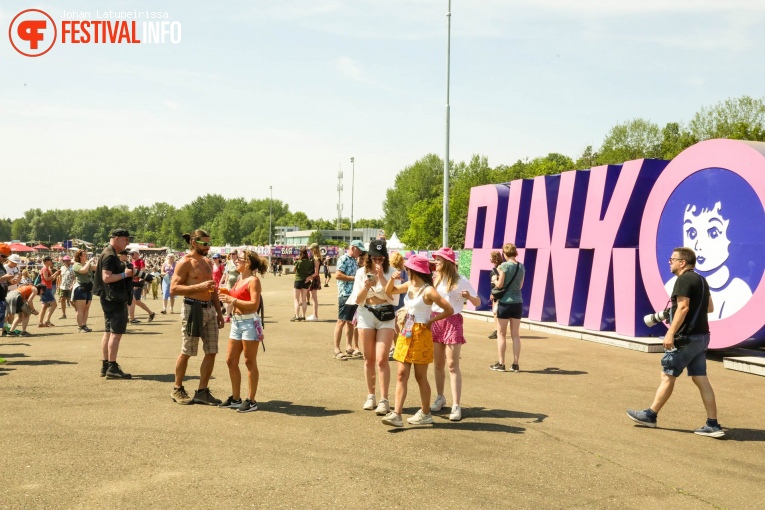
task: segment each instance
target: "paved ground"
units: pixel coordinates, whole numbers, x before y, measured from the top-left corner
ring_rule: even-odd
[[[99,332],[76,334],[73,319],[57,321],[57,327],[30,339],[1,339],[0,355],[9,361],[0,367],[0,396],[4,404],[0,420],[2,436],[0,508],[165,508],[316,507],[405,508],[432,507],[701,509],[706,508],[765,508],[765,378],[724,370],[719,362],[710,363],[710,376],[718,396],[721,423],[727,428],[728,440],[719,441],[689,434],[705,420],[702,404],[690,380],[684,377],[660,419],[660,430],[634,426],[625,415],[625,408],[647,406],[657,385],[660,356],[534,333],[523,335],[522,373],[495,373],[486,368],[495,360],[495,342],[487,339],[490,324],[466,320],[467,346],[463,349],[464,421],[454,424],[441,414],[434,426],[391,429],[361,407],[366,394],[360,361],[338,362],[331,358],[332,317],[336,314],[334,286],[321,291],[320,323],[290,323],[291,279],[268,276],[264,281],[267,316],[267,351],[258,355],[261,369],[260,410],[249,415],[203,406],[179,406],[170,401],[174,362],[180,346],[179,315],[159,316],[157,321],[132,328],[121,344],[120,363],[136,377],[131,382],[100,379]],[[216,363],[212,392],[221,399],[231,392],[223,354]],[[413,379],[405,413],[413,414],[419,396]],[[199,360],[191,360],[189,375],[196,380]],[[159,311],[159,301],[148,300],[150,306]],[[100,313],[96,313],[92,325],[100,324]]]

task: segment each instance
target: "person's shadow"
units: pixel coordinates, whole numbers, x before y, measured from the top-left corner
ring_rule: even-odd
[[[291,416],[312,417],[326,417],[349,414],[353,411],[342,409],[328,409],[322,406],[310,406],[297,404],[287,401],[273,400],[273,401],[258,402],[258,407],[259,411],[279,413]]]
[[[166,383],[175,383],[175,374],[147,374],[143,375],[133,374],[131,379],[152,381]],[[184,380],[198,380],[201,378],[197,375],[185,375]],[[209,379],[214,381],[214,376]]]
[[[587,375],[588,372],[576,370],[567,370],[561,369],[557,367],[550,367],[540,370],[520,371],[524,373],[547,375]]]

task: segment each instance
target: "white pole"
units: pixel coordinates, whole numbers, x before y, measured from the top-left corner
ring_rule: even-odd
[[[354,239],[353,226],[354,203],[355,179],[355,158],[351,156],[350,161],[352,164],[352,187],[351,206],[350,229],[350,233],[351,243]]]
[[[443,191],[443,227],[442,246],[449,246],[449,169],[450,165],[449,160],[450,119],[450,105],[449,101],[450,83],[450,42],[451,20],[451,0],[448,0],[447,25],[447,60],[446,93],[446,137],[444,162]]]
[[[269,270],[271,265],[271,258],[272,236],[272,203],[273,199],[272,186],[269,186],[270,193],[269,212],[269,237],[268,258]]]

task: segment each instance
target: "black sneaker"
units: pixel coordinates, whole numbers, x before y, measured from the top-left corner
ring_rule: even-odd
[[[291,317],[290,322],[295,322],[300,320],[300,318],[296,316],[292,318]]]
[[[237,412],[241,413],[245,413],[255,411],[258,409],[257,402],[249,399],[245,399],[239,407]]]
[[[194,404],[212,405],[217,406],[221,404],[221,400],[216,398],[211,395],[209,388],[204,388],[206,389],[196,390],[194,396],[192,400]]]
[[[121,369],[117,362],[109,362],[109,365],[105,374],[106,379],[131,379],[132,375],[128,373],[124,373]]]
[[[130,323],[133,324],[140,324],[141,322],[142,321],[135,319],[130,320]]]
[[[497,339],[497,332],[496,330],[489,335],[488,336],[489,339]]]
[[[229,396],[224,402],[218,405],[218,407],[222,408],[226,408],[237,409],[242,405],[242,401],[240,397],[240,399],[234,399],[233,396]]]
[[[498,362],[497,362],[489,367],[491,370],[504,372],[505,371],[505,365]]]
[[[514,372],[519,372],[519,365],[517,364],[512,364],[511,367],[511,371]]]
[[[100,377],[105,377],[109,364],[110,363],[106,360],[102,360],[102,365],[100,373]]]
[[[152,322],[154,319],[156,315],[157,314],[153,312],[149,314],[148,322]]]
[[[88,325],[83,325],[81,329],[83,330],[81,331],[88,333],[92,332],[92,329],[87,326]]]

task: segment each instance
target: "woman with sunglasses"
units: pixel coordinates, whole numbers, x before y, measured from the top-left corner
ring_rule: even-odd
[[[165,261],[162,265],[161,269],[163,300],[163,308],[160,314],[167,314],[168,299],[170,303],[170,314],[174,313],[173,311],[175,299],[170,292],[170,285],[175,269],[176,263],[174,254],[168,254]]]
[[[78,332],[89,332],[93,331],[87,325],[92,298],[93,277],[96,267],[96,259],[87,259],[87,252],[84,250],[79,250],[75,253],[73,270],[77,281],[77,285],[73,291],[73,301],[77,314]]]
[[[506,336],[509,323],[513,345],[513,363],[510,369],[514,372],[519,372],[519,358],[521,349],[520,334],[520,328],[523,306],[523,300],[521,292],[525,274],[525,266],[516,260],[518,252],[516,246],[511,243],[506,243],[503,247],[505,262],[499,266],[499,273],[496,284],[496,289],[503,289],[504,293],[498,299],[497,317],[498,327],[498,336],[497,340],[499,361],[489,367],[492,370],[505,372]]]
[[[356,272],[352,293],[348,300],[358,305],[356,326],[363,348],[365,377],[368,391],[367,398],[363,406],[363,410],[375,410],[377,415],[384,416],[390,412],[389,396],[390,370],[388,355],[395,333],[394,297],[386,295],[385,288],[395,271],[390,265],[385,241],[377,240],[370,243],[365,265]],[[379,406],[376,402],[376,371],[379,372],[381,385]]]
[[[431,391],[427,376],[428,365],[434,361],[434,353],[431,325],[436,321],[444,319],[454,314],[452,306],[435,290],[427,258],[419,255],[414,255],[405,262],[409,281],[397,286],[393,279],[387,280],[386,293],[390,296],[405,293],[405,306],[407,313],[402,330],[397,339],[394,358],[398,363],[395,409],[383,418],[382,422],[388,426],[403,427],[402,413],[405,400],[410,372],[413,365],[421,397],[421,407],[414,416],[407,420],[411,425],[433,424],[430,412],[430,401]],[[431,311],[434,303],[441,307],[443,311],[432,317]]]
[[[255,252],[245,250],[242,255],[237,257],[237,270],[240,274],[239,279],[227,293],[221,292],[219,298],[222,303],[231,304],[233,310],[226,362],[228,366],[232,387],[232,395],[218,407],[237,408],[239,412],[244,413],[257,410],[257,403],[255,399],[259,378],[257,359],[258,349],[262,340],[262,324],[257,312],[260,306],[262,288],[260,280],[256,273],[265,274],[268,268],[267,262],[259,257]],[[249,391],[248,398],[242,401],[240,396],[241,388],[241,372],[239,366],[240,357],[243,352],[248,373]]]
[[[434,347],[434,369],[437,392],[436,399],[430,408],[431,412],[439,412],[447,403],[444,395],[445,375],[445,368],[448,363],[453,401],[449,418],[452,421],[460,421],[462,417],[460,402],[462,383],[460,367],[460,353],[462,344],[466,343],[463,332],[463,318],[461,314],[465,299],[476,307],[481,301],[468,279],[457,272],[455,252],[450,248],[445,247],[433,253],[436,263],[435,287],[438,293],[451,304],[454,314],[445,319],[434,322],[432,328]],[[431,309],[434,316],[444,310],[435,303]]]

